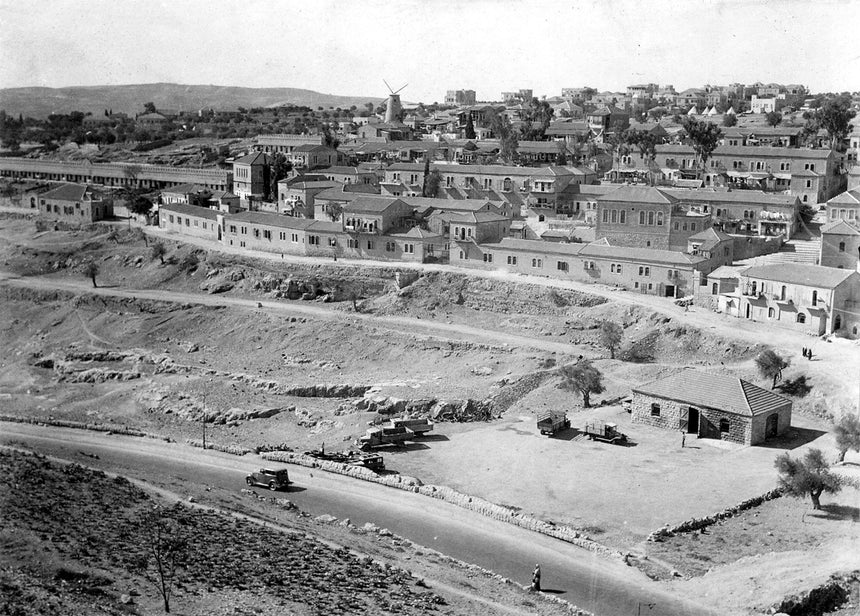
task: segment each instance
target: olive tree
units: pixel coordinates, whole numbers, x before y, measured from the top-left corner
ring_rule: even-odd
[[[807,451],[803,457],[792,459],[787,452],[777,457],[774,464],[779,474],[779,485],[787,495],[799,498],[809,496],[813,504],[813,509],[821,510],[820,497],[823,493],[835,493],[840,491],[843,483],[840,478],[829,471],[829,467],[821,450],[813,448]]]
[[[583,405],[586,409],[590,407],[590,395],[593,393],[602,393],[605,389],[602,380],[602,374],[589,360],[584,360],[572,365],[565,366],[560,369],[562,380],[558,387],[563,390],[580,393],[583,399]]]

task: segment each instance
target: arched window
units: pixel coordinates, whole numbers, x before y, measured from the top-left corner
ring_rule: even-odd
[[[655,221],[654,216],[655,213],[653,211],[649,211],[648,214],[648,225],[654,225]]]
[[[503,191],[506,192],[510,192],[512,189],[512,181],[511,179],[506,177],[503,181]]]
[[[784,284],[781,288],[780,298],[783,302],[786,298],[787,289],[785,285]]]
[[[757,282],[755,281],[752,282],[751,293],[753,296],[757,295]],[[813,299],[813,303],[814,305],[814,301]]]
[[[658,212],[657,215],[657,225],[661,227],[664,223],[664,216],[663,212]]]
[[[813,290],[812,295],[812,306],[816,306],[817,304],[817,290]]]
[[[730,429],[730,421],[725,418],[719,420],[719,429],[721,434],[729,433]]]
[[[639,224],[641,225],[645,225],[646,218],[646,214],[645,211],[640,211],[639,214]]]
[[[624,224],[626,224],[626,211],[622,209],[619,213],[619,223]]]
[[[796,317],[796,322],[802,324],[806,323],[806,317],[805,313],[799,312]]]
[[[770,307],[769,309],[768,307],[768,318],[774,318],[775,316],[775,312],[774,308]]]

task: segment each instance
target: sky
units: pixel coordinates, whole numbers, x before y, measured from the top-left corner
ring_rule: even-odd
[[[860,91],[859,0],[533,0],[282,0],[0,0],[0,87],[129,84],[163,82],[261,87],[298,87],[333,94],[382,97],[388,93],[383,79],[396,89],[408,83],[402,94],[403,101],[441,102],[449,89],[475,89],[479,100],[497,100],[502,91],[531,88],[536,95],[559,95],[562,87],[588,86],[615,91],[634,83],[673,84],[677,90],[709,84],[768,82],[804,84],[814,91]]]

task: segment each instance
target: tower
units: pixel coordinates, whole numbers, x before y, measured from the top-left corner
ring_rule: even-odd
[[[384,121],[387,123],[397,122],[402,109],[399,92],[403,90],[408,84],[406,84],[396,91],[393,91],[387,81],[383,80],[388,88],[390,93],[388,97]]]

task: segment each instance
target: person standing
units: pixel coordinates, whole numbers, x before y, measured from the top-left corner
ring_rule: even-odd
[[[541,580],[541,572],[539,564],[536,564],[533,572],[531,589],[535,591],[541,591],[541,586],[540,582]]]
[[[683,429],[679,432],[681,432],[681,447],[684,448],[685,448],[686,431],[683,430]]]

